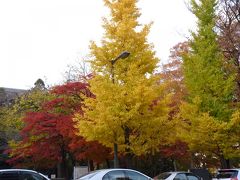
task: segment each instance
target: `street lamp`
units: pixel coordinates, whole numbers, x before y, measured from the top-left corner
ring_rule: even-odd
[[[113,60],[111,60],[112,64],[113,64],[119,59],[123,59],[127,58],[130,54],[128,51],[123,51],[122,53]]]
[[[127,58],[130,54],[128,51],[123,51],[121,54],[114,59],[110,61],[112,65],[111,68],[111,76],[113,85],[115,83],[114,74],[114,64],[118,61],[116,60],[123,59]],[[118,145],[115,141],[114,143],[114,168],[118,168],[119,164],[118,157]],[[116,138],[116,134],[113,136],[115,136],[115,140],[116,140],[117,136]]]

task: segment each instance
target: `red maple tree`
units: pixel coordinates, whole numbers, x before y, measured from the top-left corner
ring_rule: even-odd
[[[97,142],[88,142],[82,137],[77,135],[77,131],[73,117],[76,112],[83,113],[82,109],[83,105],[83,96],[95,96],[88,90],[88,84],[80,82],[76,82],[72,83],[68,83],[64,85],[54,87],[50,92],[55,95],[54,99],[42,104],[42,110],[39,112],[28,112],[23,119],[25,126],[21,131],[22,140],[18,144],[18,146],[10,150],[10,153],[14,156],[8,161],[17,166],[25,167],[42,168],[53,167],[60,163],[61,163],[63,169],[67,170],[67,163],[71,158],[71,162],[79,160],[92,160],[99,163],[109,158],[110,150],[106,148]],[[68,177],[66,170],[64,176]]]

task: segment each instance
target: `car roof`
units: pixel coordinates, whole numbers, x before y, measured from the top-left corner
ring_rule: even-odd
[[[92,174],[94,172],[96,172],[100,175],[102,175],[112,171],[121,170],[129,171],[136,172],[142,174],[142,175],[150,178],[150,177],[144,174],[143,173],[133,169],[119,168],[113,168],[109,169],[101,169],[94,171],[92,171]],[[91,172],[89,172],[90,174]]]
[[[220,169],[217,171],[228,171],[235,170],[240,171],[240,169],[238,168],[235,168],[231,169]]]
[[[181,173],[188,174],[192,174],[196,176],[198,176],[196,174],[191,172],[185,171],[166,171],[168,172],[163,172],[158,175],[166,173],[173,175],[176,175]]]
[[[37,171],[26,169],[0,169],[0,172],[11,171],[22,171],[33,172],[37,172]]]
[[[113,168],[109,169],[103,169],[95,170],[99,172],[99,171],[104,172],[109,172],[115,170],[126,170],[133,171],[141,173],[141,172],[138,171],[133,169],[119,168]]]
[[[193,172],[181,171],[170,171],[168,172],[162,172],[165,173],[173,173],[171,174],[177,173],[175,174],[180,173],[191,173]]]

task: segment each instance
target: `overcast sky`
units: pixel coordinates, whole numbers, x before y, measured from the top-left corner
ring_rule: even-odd
[[[88,53],[89,40],[99,41],[104,31],[101,26],[102,22],[102,17],[108,15],[106,7],[104,7],[102,0],[1,0],[0,5],[0,87],[28,89],[33,87],[34,83],[38,78],[42,78],[47,85],[55,85],[59,83],[63,80],[63,74],[67,69],[67,65],[75,63],[85,57]],[[154,44],[157,55],[161,60],[161,62],[166,62],[169,54],[169,49],[177,43],[185,40],[189,35],[189,30],[194,29],[195,23],[195,18],[189,11],[186,6],[187,0],[139,0],[138,6],[141,10],[142,15],[139,19],[140,23],[145,23],[154,22],[149,37],[149,42]]]

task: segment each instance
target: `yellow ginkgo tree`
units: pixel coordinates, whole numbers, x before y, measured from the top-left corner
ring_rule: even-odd
[[[94,94],[95,98],[85,98],[85,105],[84,114],[76,114],[75,119],[78,122],[79,134],[90,140],[96,140],[109,147],[113,148],[113,145],[118,145],[118,150],[124,154],[135,154],[137,155],[154,152],[161,143],[165,143],[170,135],[168,129],[172,126],[168,119],[168,96],[165,92],[164,87],[160,82],[159,76],[154,75],[159,60],[155,55],[152,45],[147,42],[147,36],[150,30],[151,24],[141,26],[137,20],[140,15],[139,9],[137,7],[137,0],[123,0],[119,1],[113,0],[104,0],[105,4],[110,10],[111,14],[110,18],[103,19],[103,25],[105,33],[99,46],[93,41],[90,46],[92,58],[91,64],[93,71],[93,78],[89,81],[90,85],[90,91]],[[124,51],[128,51],[130,55],[124,59],[119,58],[116,62],[116,57]]]

